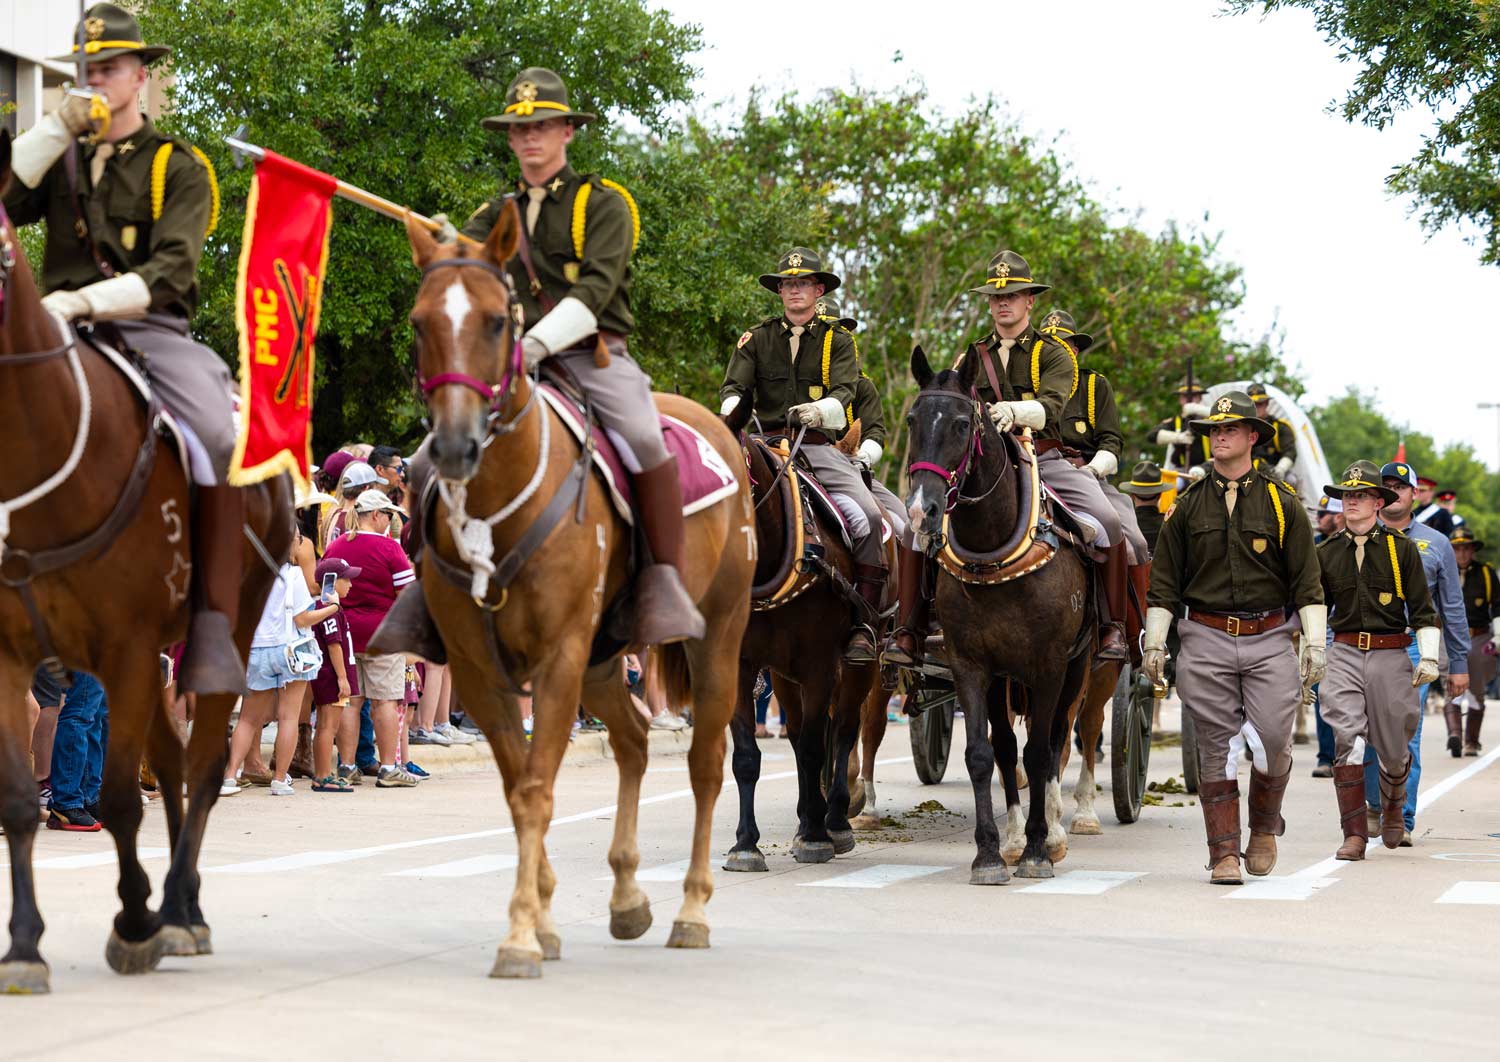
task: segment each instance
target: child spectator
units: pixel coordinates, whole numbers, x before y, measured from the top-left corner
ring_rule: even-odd
[[[333,760],[334,743],[344,709],[349,706],[351,698],[360,695],[352,636],[347,618],[341,608],[314,626],[314,631],[324,655],[324,663],[312,685],[312,694],[316,709],[316,729],[314,743],[314,792],[352,792],[352,785],[335,771]],[[334,576],[333,602],[341,602],[348,594],[362,570],[340,558],[324,558],[317,567],[316,574],[320,586],[329,575]],[[352,759],[353,750],[341,750]]]

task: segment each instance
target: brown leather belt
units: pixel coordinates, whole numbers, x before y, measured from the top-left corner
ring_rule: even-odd
[[[1045,439],[1043,440],[1033,440],[1033,446],[1034,452],[1039,456],[1056,449],[1064,449],[1064,444],[1058,440]]]
[[[1361,651],[1366,651],[1382,649],[1404,649],[1412,643],[1412,636],[1406,633],[1390,634],[1372,634],[1368,632],[1335,632],[1333,641],[1354,646]]]
[[[1190,610],[1188,614],[1189,619],[1200,624],[1225,632],[1234,637],[1257,635],[1274,629],[1285,623],[1287,618],[1284,612],[1276,611],[1256,619],[1243,619],[1237,616],[1230,616]]]

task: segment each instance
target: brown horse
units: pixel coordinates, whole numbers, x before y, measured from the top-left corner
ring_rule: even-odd
[[[28,761],[31,739],[25,696],[38,661],[89,672],[101,679],[110,707],[110,732],[100,798],[100,818],[118,846],[121,908],[106,946],[106,960],[120,974],[154,969],[163,954],[207,954],[212,940],[199,906],[197,858],[227,757],[227,725],[235,696],[200,696],[187,762],[189,805],[183,812],[184,747],[164,709],[158,650],[185,637],[189,616],[188,579],[195,553],[190,537],[188,479],[174,449],[158,439],[158,427],[124,374],[47,313],[8,219],[0,213],[0,417],[9,459],[0,471],[0,498],[12,503],[59,471],[76,440],[88,432],[76,470],[44,497],[12,512],[0,568],[0,816],[9,849],[12,892],[11,947],[0,963],[0,993],[48,992],[51,979],[37,946],[44,928],[36,900],[31,860],[37,817],[37,790]],[[173,851],[159,914],[148,909],[150,882],[138,859],[135,841],[142,815],[138,777],[143,752],[158,777]],[[285,557],[292,540],[290,485],[284,478],[249,492],[246,519],[273,556]],[[244,656],[275,573],[257,560],[246,564],[235,638]],[[0,135],[0,189],[10,176],[10,139]]]
[[[556,776],[579,704],[605,722],[619,771],[618,811],[609,862],[615,876],[609,929],[619,940],[640,937],[651,925],[650,903],[635,880],[637,802],[647,759],[647,721],[631,706],[616,645],[601,655],[592,652],[597,637],[630,579],[631,534],[595,477],[579,471],[581,449],[518,365],[519,342],[512,289],[503,265],[516,251],[520,222],[509,205],[482,248],[437,244],[426,230],[409,221],[409,241],[423,278],[412,314],[432,429],[427,451],[443,486],[431,516],[419,583],[449,654],[455,690],[491,743],[514,822],[519,853],[508,935],[498,951],[492,977],[540,977],[543,959],[558,959],[561,944],[549,907],[556,881],[544,848]],[[696,804],[691,863],[668,947],[708,947],[709,931],[705,908],[713,889],[709,858],[712,809],[722,784],[725,728],[733,708],[735,669],[748,612],[754,559],[749,486],[739,470],[737,494],[686,518],[684,582],[708,624],[704,640],[664,646],[651,654],[649,665],[673,705],[694,704],[695,724],[688,762]],[[494,555],[513,580],[477,598],[450,526],[459,490],[468,514],[493,514],[520,500],[509,517],[493,524]],[[695,427],[736,471],[743,468],[735,439],[704,408],[680,396],[656,395],[659,409]],[[540,548],[507,568],[507,559],[558,497],[570,499]],[[528,681],[533,692],[534,731],[527,744],[515,695]],[[456,301],[470,307],[463,315],[448,312]],[[530,481],[539,484],[528,498],[519,495]]]

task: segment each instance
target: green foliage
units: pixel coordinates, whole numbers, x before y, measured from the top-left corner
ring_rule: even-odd
[[[1392,191],[1412,197],[1428,231],[1457,222],[1471,222],[1480,229],[1485,264],[1500,264],[1500,56],[1500,6],[1489,0],[1227,0],[1228,9],[1237,13],[1295,8],[1310,10],[1326,41],[1337,49],[1340,60],[1360,65],[1354,82],[1339,108],[1345,119],[1384,130],[1400,112],[1416,104],[1432,110],[1437,122],[1414,157],[1394,170],[1386,179]]]

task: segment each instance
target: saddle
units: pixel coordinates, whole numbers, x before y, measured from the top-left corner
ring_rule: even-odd
[[[74,330],[77,340],[100,355],[127,380],[146,409],[156,411],[157,433],[173,446],[191,483],[191,456],[184,435],[175,416],[160,404],[144,371],[145,353],[130,347],[116,330],[106,325],[97,325],[85,331]]]

